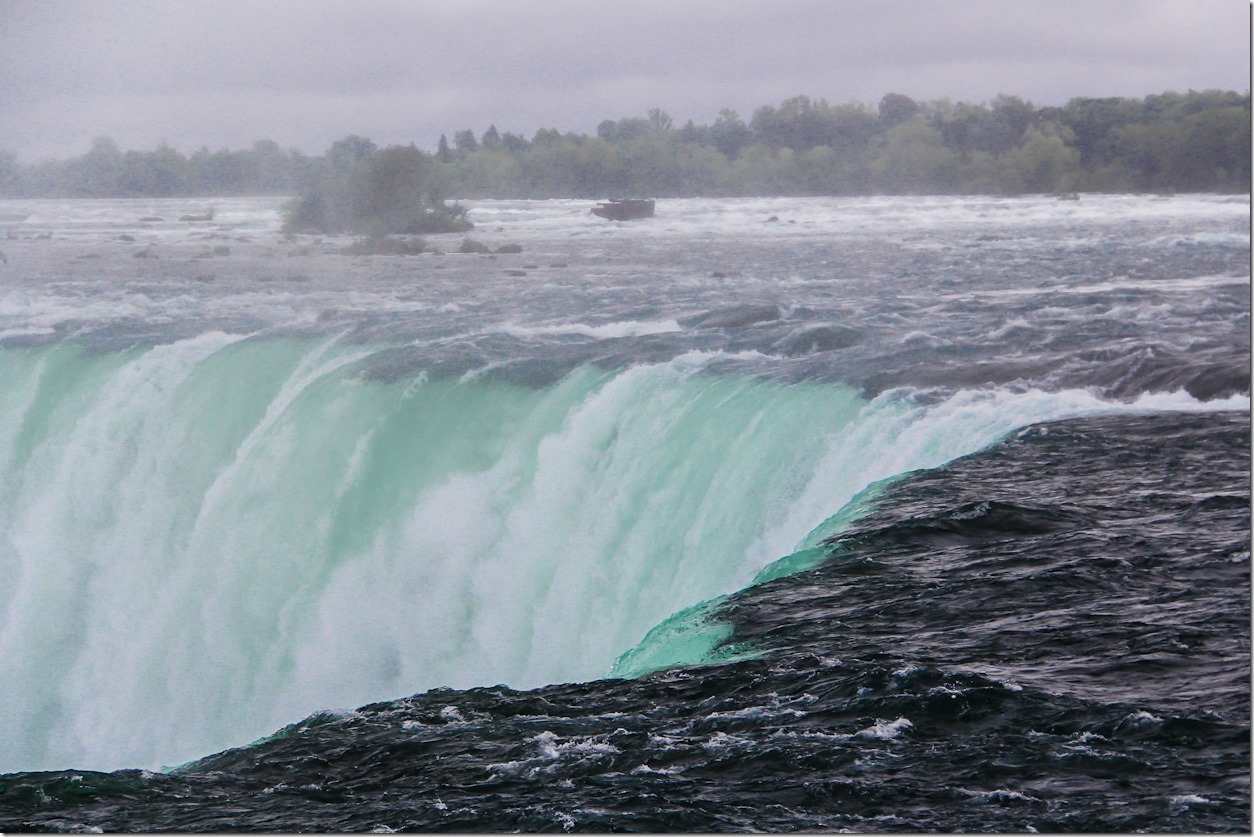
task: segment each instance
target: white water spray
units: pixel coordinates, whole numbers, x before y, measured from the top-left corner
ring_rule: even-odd
[[[1248,399],[1201,405],[1186,396],[1148,396],[1136,404],[1112,404],[1085,392],[967,392],[924,406],[899,390],[866,402],[844,387],[811,383],[790,385],[704,372],[709,356],[697,354],[611,372],[585,368],[544,389],[472,380],[377,382],[355,374],[362,347],[210,335],[118,354],[90,354],[68,345],[0,352],[0,466],[0,681],[6,684],[6,710],[0,718],[0,771],[168,766],[256,738],[320,708],[353,706],[436,687],[505,683],[518,687],[601,677],[653,627],[687,606],[743,587],[772,562],[807,544],[807,535],[873,481],[973,452],[1029,422],[1122,409],[1248,408]]]

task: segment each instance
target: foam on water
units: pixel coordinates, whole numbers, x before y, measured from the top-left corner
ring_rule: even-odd
[[[5,228],[55,236],[62,240],[98,241],[124,233],[142,236],[144,241],[176,240],[186,237],[190,231],[204,231],[222,228],[244,233],[257,233],[272,230],[278,226],[280,209],[285,198],[175,198],[153,199],[144,198],[75,200],[51,199],[0,200],[0,208],[6,215],[25,216],[22,222],[4,222]],[[204,214],[213,209],[213,222],[187,222],[178,220],[183,216]],[[144,222],[143,218],[156,218],[161,220]]]
[[[558,335],[578,335],[602,339],[608,339],[680,332],[682,328],[674,319],[663,321],[622,321],[598,325],[591,325],[580,323],[530,327],[507,325],[502,329],[505,333],[518,337],[538,337]]]
[[[901,235],[907,228],[913,235],[949,234],[1003,228],[1008,232],[1024,225],[1043,225],[1076,232],[1071,241],[1080,245],[1098,240],[1094,233],[1118,224],[1148,224],[1191,216],[1248,217],[1248,203],[1210,195],[1183,195],[1157,201],[1134,195],[1087,195],[1079,202],[1061,202],[1053,196],[1039,195],[1010,198],[918,197],[905,202],[892,197],[679,199],[659,201],[655,223],[637,225],[597,220],[592,228],[587,227],[589,202],[574,200],[520,201],[466,201],[474,219],[485,228],[499,228],[513,236],[559,232],[612,239],[625,236],[641,240],[698,235],[748,234],[773,238],[827,236],[834,229],[848,236]],[[1173,238],[1169,241],[1213,241],[1248,246],[1248,235],[1221,233]],[[1163,243],[1163,239],[1152,237],[1145,242],[1151,246]],[[1010,243],[1019,248],[1029,239],[1020,238]]]

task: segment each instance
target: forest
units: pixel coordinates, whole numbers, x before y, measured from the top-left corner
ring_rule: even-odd
[[[121,150],[111,138],[99,137],[82,157],[26,165],[0,149],[0,195],[11,197],[126,197],[315,195],[304,211],[319,212],[317,193],[343,174],[346,153],[356,165],[390,151],[371,171],[385,171],[401,162],[422,176],[413,183],[437,206],[443,198],[599,198],[609,196],[687,197],[1114,192],[1250,192],[1251,116],[1249,93],[1209,90],[1131,98],[1074,98],[1062,107],[1037,107],[1017,97],[1001,94],[988,103],[920,102],[893,92],[873,106],[858,101],[837,105],[802,95],[756,109],[748,120],[724,108],[711,124],[676,124],[664,110],[599,123],[595,135],[541,129],[529,138],[489,126],[478,134],[468,127],[442,136],[434,151],[378,149],[371,140],[351,134],[317,157],[261,139],[245,150],[201,148],[188,156],[164,143],[152,151]],[[351,227],[346,220],[319,216],[318,223]]]

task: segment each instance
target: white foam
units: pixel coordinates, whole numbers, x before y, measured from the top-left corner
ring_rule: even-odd
[[[526,741],[534,747],[535,755],[530,758],[515,761],[492,764],[488,766],[491,771],[506,775],[517,775],[533,778],[554,773],[562,763],[576,763],[608,757],[621,753],[620,749],[605,741],[603,736],[578,736],[565,740],[550,731],[544,731]]]
[[[997,789],[990,791],[982,791],[966,789],[958,789],[962,793],[970,797],[976,803],[1013,801],[1018,802],[1039,802],[1040,800],[1024,793],[1007,789]]]
[[[899,737],[908,730],[913,728],[914,724],[907,718],[902,717],[892,721],[878,721],[870,727],[860,730],[854,734],[858,737],[871,738],[885,740],[892,740]]]
[[[709,752],[718,753],[730,750],[749,748],[754,745],[753,739],[743,736],[738,736],[719,731],[714,733],[702,742],[700,746]]]
[[[522,338],[559,335],[578,335],[592,337],[598,339],[612,339],[678,332],[684,330],[674,319],[663,321],[622,321],[593,326],[582,323],[576,323],[528,327],[509,324],[500,329],[505,333]]]

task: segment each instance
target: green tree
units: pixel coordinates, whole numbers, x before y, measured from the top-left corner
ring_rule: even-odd
[[[920,107],[916,101],[909,97],[898,93],[887,93],[880,101],[878,105],[878,126],[880,131],[886,131],[911,119],[920,113]]]
[[[1064,137],[1071,133],[1068,129],[1050,126],[1043,130],[1032,127],[1027,130],[1022,144],[1005,155],[1004,160],[1005,169],[1013,175],[1015,188],[1009,191],[1039,193],[1070,191],[1079,166],[1079,151],[1067,145]]]
[[[284,153],[276,142],[268,139],[254,141],[252,149],[247,153],[248,165],[252,176],[248,192],[263,194],[281,194],[289,191],[293,185],[291,158]]]
[[[1135,124],[1122,126],[1114,129],[1113,138],[1116,157],[1135,179],[1135,187],[1143,189],[1158,189],[1173,188],[1176,184],[1176,175],[1183,159],[1189,153],[1187,132],[1175,121],[1157,121],[1149,124]]]
[[[187,158],[164,142],[156,150],[146,153],[128,151],[122,156],[120,172],[118,178],[118,190],[120,194],[131,196],[142,196],[165,197],[187,193],[189,167]]]
[[[709,133],[711,141],[716,149],[730,161],[734,161],[738,155],[752,140],[752,133],[736,111],[724,108],[720,111],[718,117],[710,127]]]
[[[634,141],[656,130],[655,126],[646,119],[636,118],[625,118],[617,121],[611,120],[604,120],[598,126],[597,136],[605,141],[617,143],[625,143]]]
[[[540,128],[534,134],[530,143],[531,146],[544,146],[560,142],[563,139],[561,133],[555,129],[549,128]]]
[[[1000,94],[992,101],[990,110],[993,121],[1001,130],[1003,135],[1011,138],[1011,144],[1016,144],[1037,121],[1037,112],[1031,103],[1014,96]]]
[[[869,106],[862,103],[849,103],[831,109],[829,117],[830,125],[830,145],[845,157],[859,153],[867,148],[877,129],[877,115]]]
[[[531,148],[520,157],[520,173],[523,185],[531,197],[590,196],[582,192],[578,171],[577,148],[554,130],[542,134],[538,132]]]
[[[1141,121],[1142,107],[1140,101],[1115,97],[1105,98],[1078,98],[1070,100],[1058,115],[1060,122],[1071,129],[1075,136],[1074,145],[1080,153],[1081,163],[1089,167],[1113,162],[1115,158],[1115,129]]]
[[[656,132],[665,133],[673,129],[673,118],[663,110],[659,108],[651,108],[647,114],[647,118],[650,128]]]
[[[503,149],[489,149],[485,147],[478,153],[460,160],[452,167],[451,176],[458,195],[462,197],[515,198],[528,196],[524,187],[519,155],[509,153]]]
[[[1195,190],[1247,191],[1250,187],[1251,167],[1250,161],[1251,133],[1250,109],[1246,106],[1225,106],[1208,109],[1187,118],[1183,125],[1189,152],[1181,161],[1176,173],[1180,188]]]
[[[919,120],[909,120],[895,125],[882,136],[877,153],[870,165],[875,188],[890,194],[920,194],[953,192],[958,188],[957,178],[960,168],[958,156],[945,146],[941,132]]]
[[[716,196],[729,194],[731,167],[726,157],[713,148],[694,143],[678,144],[673,150],[679,177],[675,185],[675,192],[681,196]]]
[[[434,160],[414,146],[392,146],[378,151],[370,140],[354,136],[333,143],[320,174],[308,188],[284,209],[284,228],[291,232],[310,228],[327,233],[343,232],[376,235],[458,231],[470,228],[463,209],[456,205],[450,207],[444,202]]]
[[[775,148],[789,148],[800,151],[822,145],[829,145],[836,139],[837,129],[836,115],[830,105],[823,99],[813,100],[803,95],[784,100],[778,108],[766,106],[756,110],[751,125],[755,139]]]
[[[526,138],[520,135],[509,132],[505,132],[501,138],[504,149],[512,153],[518,153],[526,150],[531,146]]]
[[[102,135],[94,140],[90,151],[82,157],[68,162],[65,168],[65,178],[68,188],[75,194],[92,197],[107,197],[122,194],[123,188],[122,182],[124,156],[113,139]]]
[[[479,146],[472,129],[466,129],[458,131],[454,134],[454,145],[459,155],[464,155],[476,152]]]

